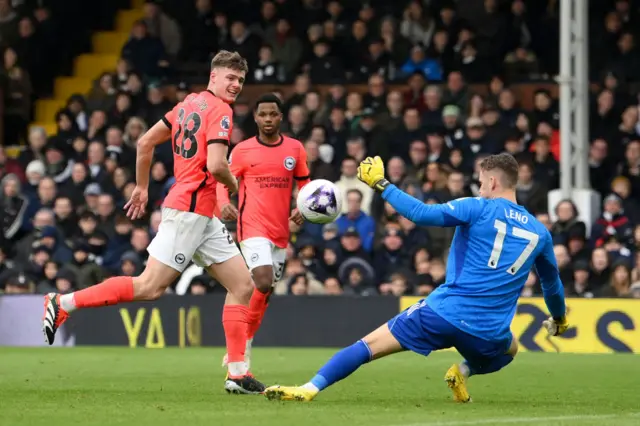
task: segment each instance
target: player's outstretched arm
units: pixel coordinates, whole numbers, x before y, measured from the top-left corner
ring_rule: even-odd
[[[558,335],[564,333],[569,327],[566,318],[566,306],[564,294],[564,287],[561,281],[555,256],[553,249],[552,239],[548,231],[545,236],[545,243],[543,251],[536,260],[535,264],[535,268],[540,280],[543,292],[544,299],[551,316],[544,324],[550,335]]]
[[[384,166],[380,157],[368,158],[362,161],[358,169],[358,178],[374,189],[382,193],[383,199],[391,204],[398,213],[421,226],[441,226],[445,227],[462,225],[471,223],[480,216],[485,204],[485,200],[473,198],[466,198],[453,201],[446,204],[427,205],[396,187],[384,178]]]

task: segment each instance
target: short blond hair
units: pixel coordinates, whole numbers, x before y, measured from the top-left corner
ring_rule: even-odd
[[[248,72],[248,65],[246,59],[241,56],[238,52],[232,52],[225,50],[220,50],[214,57],[211,62],[211,69],[220,68],[229,68],[236,71],[240,71],[246,73]]]

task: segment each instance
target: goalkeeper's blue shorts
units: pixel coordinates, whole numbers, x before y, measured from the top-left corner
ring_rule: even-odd
[[[425,300],[404,311],[388,321],[388,328],[404,349],[412,351],[427,357],[432,351],[444,349],[454,348],[472,365],[483,365],[490,360],[507,352],[511,344],[512,336],[507,339],[499,341],[493,341],[485,340],[462,331],[441,317],[427,305]]]

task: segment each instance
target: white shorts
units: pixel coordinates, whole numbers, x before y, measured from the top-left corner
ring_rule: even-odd
[[[286,249],[280,248],[268,239],[263,237],[253,237],[245,240],[240,243],[241,250],[250,271],[259,266],[272,266],[274,282],[281,280],[284,269],[286,258]]]
[[[192,260],[198,266],[207,267],[215,263],[221,263],[235,256],[240,254],[238,247],[222,222],[216,217],[211,218],[190,212],[181,211],[170,208],[162,208],[162,218],[157,234],[153,239],[147,249],[150,256],[182,273]]]

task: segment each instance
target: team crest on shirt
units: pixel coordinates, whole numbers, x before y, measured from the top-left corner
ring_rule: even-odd
[[[290,157],[286,157],[284,161],[284,166],[287,170],[291,171],[295,168],[296,164],[296,160],[293,157],[289,156]]]
[[[230,128],[230,120],[228,116],[223,116],[223,117],[220,122],[220,126],[223,130],[227,130],[227,132]]]

